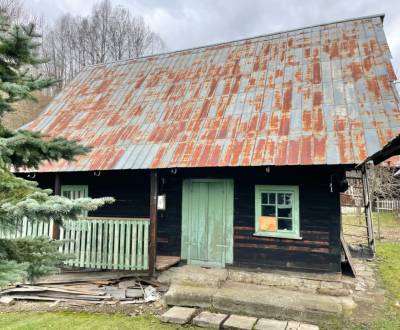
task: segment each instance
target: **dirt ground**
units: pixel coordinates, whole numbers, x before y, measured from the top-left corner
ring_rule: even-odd
[[[18,301],[14,304],[10,306],[0,306],[0,312],[51,312],[60,311],[83,312],[103,313],[110,314],[118,312],[119,313],[133,316],[146,314],[161,315],[167,308],[163,305],[161,300],[157,302],[138,304],[117,304],[111,305],[107,304],[101,305],[83,305],[79,306],[75,305],[69,305],[64,303],[44,302],[40,302]]]

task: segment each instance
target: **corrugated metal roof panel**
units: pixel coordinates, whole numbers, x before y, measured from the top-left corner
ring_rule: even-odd
[[[41,131],[49,135],[80,139],[82,143],[94,147],[90,154],[78,157],[76,162],[61,162],[41,166],[40,171],[73,171],[181,167],[287,165],[336,164],[356,164],[381,148],[400,131],[400,114],[398,101],[392,82],[395,78],[380,15],[311,27],[226,43],[125,61],[87,67],[60,93],[42,114],[24,128]]]

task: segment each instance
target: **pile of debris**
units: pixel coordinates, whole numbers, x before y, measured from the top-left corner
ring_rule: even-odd
[[[79,277],[73,276],[66,276],[37,283],[33,285],[22,284],[6,288],[0,292],[0,303],[9,305],[18,300],[41,301],[53,302],[57,304],[61,303],[73,306],[100,305],[133,304],[140,304],[158,301],[161,296],[160,292],[165,292],[168,288],[161,287],[159,283],[136,277],[121,277],[111,276],[107,279],[104,271],[100,276],[94,276],[93,272],[87,276],[83,273],[79,273]]]

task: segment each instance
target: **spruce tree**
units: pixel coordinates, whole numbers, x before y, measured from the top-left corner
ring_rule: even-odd
[[[73,161],[75,156],[89,152],[89,148],[82,146],[76,141],[70,141],[61,137],[51,138],[40,133],[23,130],[11,130],[4,127],[1,120],[4,113],[14,111],[13,103],[22,100],[30,99],[35,100],[32,92],[44,89],[53,85],[56,81],[52,79],[45,79],[39,73],[38,66],[45,61],[38,54],[40,35],[36,32],[34,24],[10,24],[4,13],[0,13],[0,229],[10,228],[16,228],[23,218],[27,217],[30,221],[48,221],[52,218],[57,224],[62,224],[62,219],[76,219],[85,211],[91,211],[106,203],[112,202],[113,198],[103,198],[97,199],[83,198],[76,200],[72,200],[59,196],[53,196],[51,190],[40,189],[36,182],[26,180],[13,174],[21,168],[35,169],[44,161],[53,162],[62,159]],[[55,269],[63,258],[57,253],[59,242],[52,242],[47,239],[30,239],[26,238],[17,240],[5,239],[0,239],[0,286],[8,283],[22,280],[27,277],[31,279]]]

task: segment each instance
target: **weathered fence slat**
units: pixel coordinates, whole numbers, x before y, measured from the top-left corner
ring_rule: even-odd
[[[141,223],[139,223],[138,226],[139,227],[138,234],[138,263],[139,267],[141,267],[143,262],[142,257],[143,254],[142,245],[143,227]]]
[[[138,270],[148,270],[149,219],[124,219],[88,218],[74,221],[72,220],[64,221],[64,225],[60,229],[60,239],[65,241],[63,245],[59,247],[59,252],[76,257],[65,263],[70,266],[103,269]],[[0,230],[0,238],[40,237],[41,236],[52,238],[53,221],[47,222],[33,222],[23,219],[20,226],[16,228],[9,228]]]
[[[110,230],[109,235],[109,243],[108,254],[108,258],[107,265],[112,264],[112,263],[114,259],[114,253],[113,249],[114,245],[114,223],[112,223],[108,225],[108,226]]]
[[[52,233],[50,227],[52,228],[53,220],[47,222],[43,221],[36,221],[32,223],[25,218],[24,218],[14,227],[8,227],[0,230],[0,238],[13,239],[17,238],[32,237],[46,237],[51,238]]]
[[[136,223],[132,223],[132,238],[130,242],[131,246],[131,264],[137,264],[137,252],[136,254],[137,248],[137,223],[135,222]]]
[[[149,221],[146,219],[129,219],[119,220],[95,219],[94,218],[74,221],[65,221],[64,226],[61,232],[60,239],[70,240],[71,244],[65,243],[62,248],[64,252],[74,255],[76,258],[68,262],[69,265],[80,267],[103,269],[142,270],[148,270],[148,255]]]
[[[395,211],[400,210],[400,200],[376,200],[376,209],[378,212],[383,211]]]

